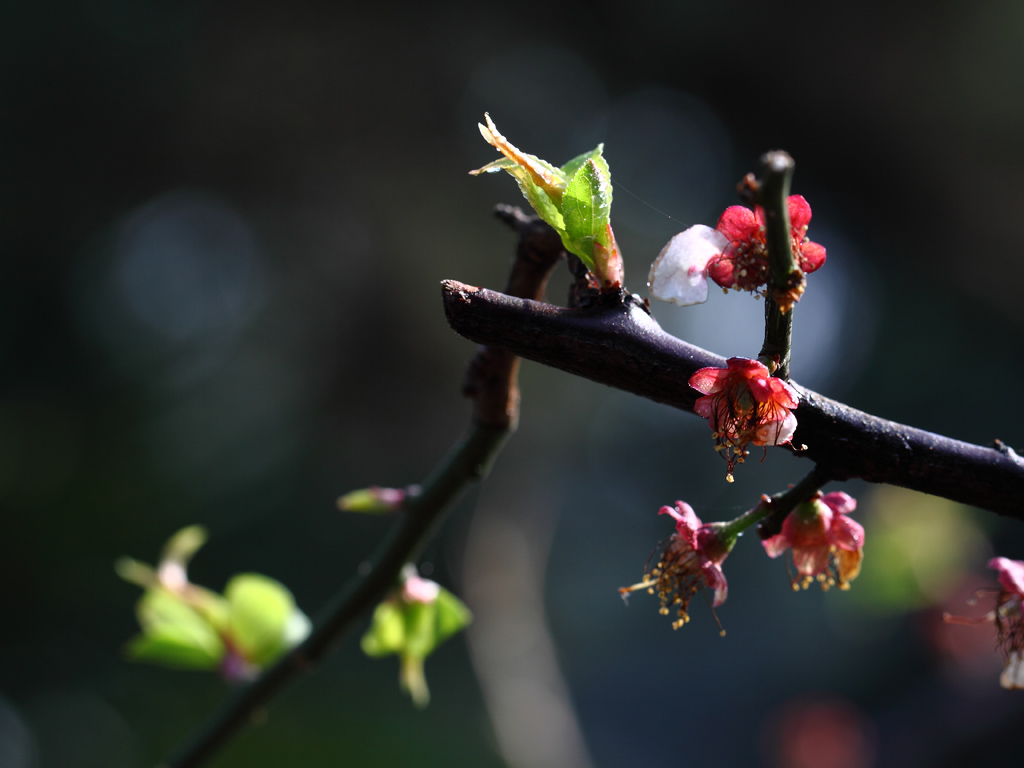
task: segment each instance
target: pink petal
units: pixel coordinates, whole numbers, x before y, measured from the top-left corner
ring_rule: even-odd
[[[863,526],[842,514],[837,514],[833,519],[828,539],[835,545],[842,549],[849,551],[857,551],[863,548],[865,534]]]
[[[702,570],[709,587],[714,590],[713,606],[717,607],[724,603],[727,598],[728,592],[728,588],[727,581],[721,566],[711,562],[708,562],[702,565]]]
[[[777,404],[786,408],[796,408],[799,403],[797,392],[787,382],[775,377],[773,377],[768,380],[768,385],[772,390],[772,400]]]
[[[786,517],[783,523],[782,532],[787,537],[794,548],[829,548],[828,533],[831,527],[833,512],[826,506],[817,501],[811,501],[800,505]]]
[[[735,287],[735,265],[732,259],[727,255],[710,262],[708,269],[708,276],[719,286],[725,288]]]
[[[729,243],[725,236],[714,229],[703,225],[695,225],[673,237],[660,252],[652,265],[648,279],[650,295],[656,299],[684,306],[701,303],[707,300],[707,270],[709,262],[720,255]]]
[[[734,372],[742,374],[749,378],[758,377],[765,378],[771,375],[765,365],[756,360],[740,357],[732,357],[727,360],[728,368]]]
[[[828,546],[814,547],[799,547],[793,546],[792,551],[793,563],[798,572],[804,575],[814,575],[825,572],[828,568],[830,561],[830,552]]]
[[[776,558],[783,554],[790,546],[789,540],[782,532],[776,535],[762,541],[764,547],[767,554],[772,558]]]
[[[694,404],[694,412],[698,415],[704,418],[711,418],[717,413],[716,402],[720,399],[721,395],[707,395],[696,400]]]
[[[805,198],[799,195],[791,195],[788,199],[789,214],[791,227],[799,232],[803,227],[808,226],[812,216],[810,207]]]
[[[691,506],[685,502],[677,500],[675,503],[675,508],[664,506],[659,510],[659,514],[667,514],[674,518],[677,522],[677,529],[683,526],[692,530],[695,530],[701,527],[702,523]]]
[[[759,225],[753,212],[748,208],[741,206],[730,206],[721,216],[715,228],[731,242],[737,242],[749,239],[757,232]]]
[[[1024,561],[1017,561],[1002,557],[992,558],[988,564],[989,568],[996,569],[999,573],[999,582],[1007,591],[1015,593],[1024,597]]]
[[[747,380],[747,386],[756,402],[761,403],[765,403],[773,401],[774,391],[769,382],[771,377],[767,376],[761,377],[752,377]]]
[[[726,369],[709,367],[700,369],[693,374],[688,381],[689,386],[706,395],[715,392],[721,391],[723,382],[728,379],[730,370]]]
[[[766,445],[783,445],[791,441],[797,426],[797,419],[791,412],[787,411],[784,419],[770,421],[758,427],[755,437],[751,442],[755,445],[761,446]]]
[[[815,271],[825,263],[826,257],[826,249],[818,243],[810,242],[806,242],[801,245],[800,250],[800,267],[806,274]]]
[[[827,505],[838,515],[847,515],[852,513],[856,508],[857,504],[856,500],[845,492],[832,492],[822,496],[821,501]]]

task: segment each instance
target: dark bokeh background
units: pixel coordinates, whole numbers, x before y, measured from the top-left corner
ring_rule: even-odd
[[[1023,443],[1020,225],[1024,202],[1024,5],[1014,1],[838,4],[737,1],[475,4],[203,3],[163,0],[7,1],[0,12],[0,749],[3,768],[150,765],[217,706],[225,687],[213,677],[124,663],[119,650],[134,630],[134,588],[115,579],[111,563],[123,553],[151,561],[174,530],[199,521],[213,537],[191,568],[195,580],[219,589],[233,572],[255,570],[283,580],[310,615],[359,567],[389,523],[336,513],[335,496],[366,484],[403,485],[423,477],[461,431],[469,410],[457,391],[472,346],[446,329],[437,282],[446,277],[499,288],[514,241],[490,215],[495,202],[520,202],[510,178],[465,174],[496,157],[475,129],[485,109],[514,143],[558,164],[603,140],[616,184],[615,224],[630,288],[642,292],[649,263],[670,235],[695,222],[713,223],[761,152],[784,147],[797,159],[795,187],[815,208],[811,234],[830,254],[796,314],[795,378],[859,408],[976,442]],[[674,633],[643,594],[623,608],[615,589],[638,578],[651,547],[671,529],[656,508],[683,497],[706,519],[729,518],[803,474],[806,462],[775,453],[727,487],[701,421],[527,363],[521,428],[483,490],[463,502],[425,558],[434,577],[466,596],[481,617],[501,611],[465,578],[464,551],[490,529],[471,527],[474,507],[509,521],[547,521],[551,557],[533,560],[556,656],[594,766],[804,766],[795,755],[816,738],[839,755],[829,766],[1018,766],[1024,695],[1000,691],[991,631],[941,625],[940,608],[963,609],[991,551],[1024,558],[1024,536],[1011,523],[925,497],[850,483],[869,535],[864,575],[850,594],[791,593],[785,571],[747,537],[726,563],[732,594],[719,612],[726,638],[699,602],[686,629]],[[462,637],[427,662],[434,702],[420,714],[398,693],[394,662],[365,660],[351,636],[321,671],[284,694],[263,727],[246,733],[215,762],[221,766],[484,766],[527,765],[506,742],[531,742],[530,725],[487,709]],[[664,327],[725,355],[757,352],[761,305],[744,296],[715,297],[701,308],[656,307]],[[568,278],[559,276],[550,294],[561,301]]]

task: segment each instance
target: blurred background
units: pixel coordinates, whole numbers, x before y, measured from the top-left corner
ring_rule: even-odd
[[[695,223],[713,224],[761,153],[784,147],[798,163],[794,186],[814,207],[810,236],[829,250],[796,313],[794,377],[805,385],[879,415],[979,443],[1024,443],[1020,229],[1024,198],[1024,5],[1018,2],[792,3],[734,0],[490,4],[123,0],[7,1],[0,10],[0,616],[0,767],[121,768],[151,765],[220,705],[227,688],[213,676],[124,662],[138,589],[116,578],[112,562],[123,554],[151,562],[174,530],[201,522],[212,536],[190,569],[194,581],[219,590],[234,572],[257,571],[284,581],[311,617],[372,551],[391,521],[337,513],[334,498],[366,484],[402,486],[422,479],[460,434],[470,412],[458,389],[473,346],[446,328],[437,283],[444,278],[501,288],[515,240],[491,215],[496,202],[522,203],[511,178],[466,174],[497,157],[475,128],[486,109],[513,144],[558,164],[603,140],[615,183],[614,223],[630,289],[643,294],[650,261],[673,234]],[[685,498],[705,521],[731,518],[802,476],[808,463],[779,452],[743,466],[730,486],[701,420],[530,363],[524,364],[522,425],[482,489],[463,500],[426,554],[422,570],[465,598],[478,621],[426,661],[434,701],[421,713],[397,690],[397,661],[363,658],[354,631],[319,673],[298,683],[211,764],[219,766],[748,766],[842,768],[1018,765],[1024,694],[1001,691],[993,629],[943,625],[941,611],[984,613],[966,604],[976,588],[994,585],[988,556],[1024,557],[1023,527],[993,515],[892,488],[846,483],[868,535],[863,574],[849,593],[791,592],[784,563],[767,559],[751,533],[726,561],[731,597],[717,612],[727,636],[697,597],[690,624],[676,633],[644,593],[623,604],[616,589],[639,579],[651,548],[673,529],[658,507]],[[760,346],[762,305],[745,295],[715,296],[699,308],[654,307],[665,329],[722,354],[753,355]],[[561,304],[569,278],[559,271],[548,296]]]

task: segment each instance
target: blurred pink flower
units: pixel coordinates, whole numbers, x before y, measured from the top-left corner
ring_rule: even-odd
[[[1006,657],[1006,663],[999,681],[1002,687],[1008,689],[1024,689],[1024,613],[1021,608],[1024,597],[1024,561],[1011,560],[1003,557],[996,557],[989,561],[989,567],[998,571],[998,578],[1000,586],[996,609],[993,616],[997,628],[999,642],[1003,649]]]

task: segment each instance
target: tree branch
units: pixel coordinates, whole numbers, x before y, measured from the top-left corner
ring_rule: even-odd
[[[445,314],[452,329],[469,340],[505,348],[517,355],[690,412],[699,393],[687,386],[689,377],[700,367],[725,367],[725,359],[665,333],[635,295],[618,307],[569,310],[451,281],[442,281]],[[830,476],[838,480],[857,478],[909,488],[982,508],[1024,521],[1024,461],[1007,445],[995,440],[993,447],[983,447],[872,416],[794,384],[801,398],[796,413],[799,425],[792,443],[807,449],[795,450],[796,455],[816,462]]]
[[[314,668],[339,642],[357,619],[380,602],[395,584],[405,563],[415,560],[448,511],[470,485],[486,476],[499,450],[516,427],[518,416],[517,359],[509,350],[483,347],[471,361],[462,390],[475,401],[470,430],[423,484],[420,494],[408,498],[401,510],[403,516],[381,548],[369,572],[346,585],[322,613],[309,637],[241,691],[175,755],[164,763],[165,768],[194,768],[205,763],[285,687]],[[521,296],[542,297],[548,277],[563,252],[559,238],[549,227],[509,206],[498,206],[497,216],[519,233],[516,257],[506,290]]]

